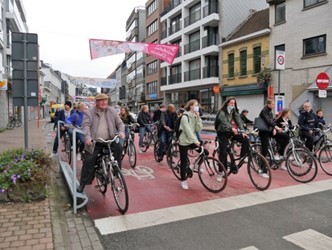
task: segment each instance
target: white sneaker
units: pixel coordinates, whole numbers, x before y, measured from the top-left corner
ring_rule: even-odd
[[[49,156],[52,157],[57,157],[58,155],[58,153],[53,153]]]
[[[217,181],[220,182],[221,182],[223,178],[223,173],[222,175],[221,173],[217,175]]]
[[[267,178],[268,180],[269,177],[270,176],[265,173],[263,173],[260,175],[264,178]]]
[[[187,182],[188,181],[181,181],[181,187],[186,190],[189,189]]]
[[[140,147],[139,149],[139,153],[142,154],[143,153]]]
[[[81,161],[82,160],[82,156],[80,152],[78,152],[76,157],[77,161]]]
[[[284,165],[283,165],[279,168],[282,170],[287,171],[287,167]]]
[[[248,158],[247,156],[244,160],[245,163],[248,163]]]
[[[279,161],[281,159],[279,155],[275,155],[274,158],[275,160]]]

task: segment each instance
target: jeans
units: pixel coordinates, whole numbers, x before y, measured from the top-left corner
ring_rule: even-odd
[[[303,131],[302,129],[301,133],[301,137],[306,139],[305,145],[311,152],[313,149],[313,134],[312,134],[308,131]]]
[[[53,146],[53,153],[56,153],[58,151],[59,141],[58,135],[58,131],[57,131]],[[65,129],[64,132],[60,127],[60,139],[62,138],[65,133]]]
[[[95,170],[95,166],[97,161],[97,157],[99,153],[101,153],[105,145],[101,143],[96,143],[95,148],[93,154],[88,153],[90,152],[85,151],[83,160],[84,159],[82,168],[81,173],[80,185],[90,185],[92,182],[94,178]],[[119,168],[121,169],[122,144],[114,142],[111,145],[111,149],[113,153],[113,155],[115,159],[118,163]]]
[[[150,127],[148,126],[144,126],[146,127],[139,127],[139,146],[142,147],[143,145],[143,139],[146,132],[148,132],[152,131]],[[150,138],[152,141],[152,135],[151,133],[151,138]]]
[[[81,133],[76,133],[76,137],[77,139],[80,143],[80,147],[78,152],[82,152],[84,150],[85,142],[85,135]],[[69,138],[70,136],[71,145],[73,145],[73,130],[74,129],[70,128],[68,130]]]
[[[167,142],[167,144],[171,143],[170,137],[171,138],[173,134],[173,133],[168,131],[162,130],[159,136],[160,145],[159,149],[158,154],[159,157],[163,157],[165,150],[165,145]]]

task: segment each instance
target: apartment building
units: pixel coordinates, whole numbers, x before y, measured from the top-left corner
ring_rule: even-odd
[[[213,94],[213,87],[219,86],[221,74],[219,64],[219,44],[240,24],[249,16],[251,9],[260,10],[268,6],[265,1],[259,0],[249,0],[245,1],[235,0],[226,0],[222,1],[214,0],[172,0],[165,8],[161,15],[161,43],[180,44],[180,50],[177,57],[171,66],[164,62],[161,63],[161,89],[164,93],[165,99],[165,103],[173,103],[180,105],[186,102],[190,99],[197,99],[201,104],[205,112],[216,112],[220,103],[220,94]]]
[[[26,15],[23,4],[23,0],[5,0],[0,2],[1,9],[0,20],[0,58],[1,56],[0,65],[0,82],[2,82],[0,89],[0,130],[5,129],[7,125],[8,121],[9,114],[13,114],[16,112],[21,112],[19,107],[14,107],[13,105],[11,88],[12,84],[11,49],[11,36],[12,32],[28,32],[28,27],[26,21]]]
[[[145,103],[145,91],[144,87],[145,81],[144,77],[145,63],[145,55],[141,52],[132,52],[134,53],[129,53],[125,56],[127,72],[126,73],[126,93],[127,105],[130,111],[137,112],[142,104]],[[126,41],[135,42],[144,42],[146,35],[146,27],[145,22],[146,20],[145,7],[136,7],[132,12],[127,20],[126,25]],[[153,27],[154,29],[158,27]]]
[[[270,5],[270,25],[271,29],[270,44],[270,68],[275,69],[275,50],[281,50],[285,51],[285,70],[280,71],[280,93],[284,94],[286,106],[289,106],[297,116],[299,109],[307,99],[313,103],[313,109],[323,108],[325,112],[325,118],[332,123],[332,89],[331,85],[328,87],[327,98],[319,98],[318,93],[318,89],[315,82],[318,73],[323,72],[327,72],[332,79],[332,1],[326,0],[289,0],[285,1],[267,0]],[[277,92],[278,86],[278,72],[274,71],[272,77],[275,92]]]
[[[258,116],[267,98],[267,90],[269,82],[257,83],[257,76],[262,72],[266,72],[266,67],[269,67],[269,38],[270,34],[269,23],[269,8],[259,11],[253,11],[251,15],[230,34],[220,46],[222,52],[222,56],[220,63],[223,73],[221,79],[221,95],[224,100],[230,96],[236,97],[239,109],[249,109],[248,118],[252,120]]]

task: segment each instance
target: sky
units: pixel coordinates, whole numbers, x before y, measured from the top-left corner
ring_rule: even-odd
[[[37,33],[40,50],[40,59],[51,65],[54,70],[58,70],[73,76],[81,77],[104,78],[108,77],[123,60],[124,54],[110,56],[93,60],[90,59],[89,44],[89,38],[124,41],[126,34],[126,21],[135,7],[140,6],[145,6],[146,0],[123,0],[119,1],[111,0],[39,0],[22,0],[24,5],[29,33]]]

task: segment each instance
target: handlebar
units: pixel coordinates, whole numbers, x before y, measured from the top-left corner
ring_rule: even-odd
[[[136,126],[140,126],[139,123],[134,123],[132,124],[125,124],[125,127],[132,128]]]
[[[144,123],[144,126],[151,126],[159,124],[159,121],[157,121],[153,123],[147,123],[149,124]]]
[[[116,134],[114,138],[109,140],[105,140],[101,138],[99,138],[91,140],[91,142],[98,142],[109,145],[113,143],[114,142],[118,143],[120,138],[118,134]]]

